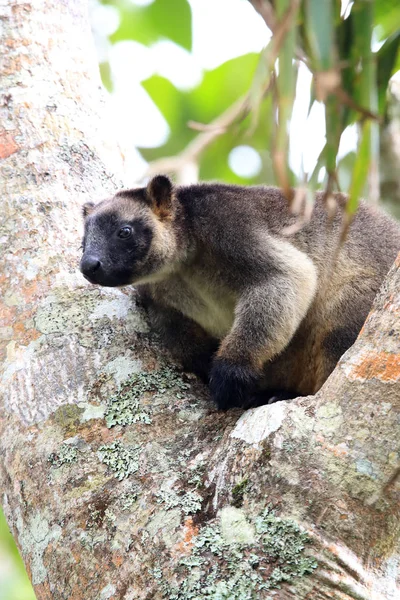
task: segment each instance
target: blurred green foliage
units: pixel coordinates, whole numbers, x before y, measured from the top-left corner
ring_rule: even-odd
[[[3,513],[0,506],[0,600],[35,600],[35,596],[29,579],[15,543],[9,530]]]
[[[165,157],[179,155],[199,133],[188,126],[188,121],[209,124],[250,89],[252,114],[238,118],[202,152],[198,159],[199,179],[217,179],[239,183],[277,183],[283,186],[296,181],[288,166],[290,141],[288,125],[294,101],[299,61],[303,62],[313,73],[310,108],[316,100],[325,104],[326,142],[314,172],[306,174],[311,190],[321,185],[318,176],[323,166],[327,169],[324,184],[330,191],[338,187],[351,193],[350,211],[357,207],[359,194],[365,193],[367,178],[370,183],[370,197],[378,194],[376,176],[379,151],[379,131],[385,125],[388,82],[393,73],[400,69],[400,3],[396,0],[361,0],[346,2],[338,0],[248,0],[256,7],[267,5],[273,37],[267,50],[258,55],[249,54],[229,60],[215,69],[205,73],[199,85],[190,91],[179,90],[168,80],[157,75],[141,83],[167,121],[170,128],[170,136],[163,146],[139,149],[142,155],[149,162]],[[146,6],[136,6],[129,0],[102,0],[102,4],[114,6],[119,12],[119,27],[108,37],[111,43],[129,39],[147,45],[167,39],[190,51],[191,47],[191,10],[188,0],[155,0]],[[253,176],[243,178],[229,168],[228,159],[231,150],[239,145],[249,145],[258,152],[262,160],[262,170]],[[341,135],[350,124],[359,125],[359,147],[357,152],[338,161],[337,156]],[[102,64],[103,79],[107,87],[112,87],[112,75],[108,65]],[[266,81],[273,75],[275,83],[269,94],[265,94]],[[229,14],[221,25],[221,44],[224,28],[229,28]],[[284,68],[277,69],[276,58]]]
[[[155,75],[141,83],[166,120],[170,129],[169,139],[162,146],[138,149],[147,162],[168,156],[173,156],[181,152],[199,133],[188,126],[189,121],[208,124],[249,91],[261,58],[258,54],[250,53],[227,61],[213,70],[205,71],[202,80],[197,87],[189,91],[180,90],[168,79]],[[272,136],[272,99],[268,96],[260,107],[256,126],[251,128],[252,120],[251,115],[241,117],[209,146],[202,154],[199,164],[199,177],[203,180],[215,179],[238,183],[275,182],[267,140]],[[101,0],[101,4],[116,7],[119,12],[119,28],[108,37],[111,43],[129,39],[148,46],[155,42],[167,39],[190,51],[192,40],[192,18],[190,5],[187,0],[155,0],[147,6],[136,6],[128,0]],[[241,177],[230,169],[227,159],[231,150],[240,145],[250,146],[259,152],[262,162],[261,171],[252,177]],[[100,64],[104,86],[112,91],[112,73],[108,64]],[[221,44],[224,44],[224,28],[229,27],[229,17],[221,26]],[[269,34],[266,28],[266,41]]]
[[[118,8],[120,15],[120,24],[118,28],[109,38],[112,43],[124,40],[135,40],[143,44],[148,45],[162,39],[168,39],[188,50],[191,50],[192,44],[191,10],[187,0],[156,0],[147,6],[140,6],[133,4],[128,0],[106,0],[102,3],[112,5]]]
[[[249,90],[259,58],[258,54],[248,54],[228,61],[211,71],[205,72],[202,82],[193,90],[188,92],[177,90],[169,80],[156,75],[143,82],[143,86],[158,107],[171,129],[171,134],[165,144],[156,148],[144,148],[140,150],[144,158],[149,161],[179,153],[198,133],[186,125],[190,120],[200,123],[209,123],[228,108]],[[205,151],[200,162],[200,180],[218,179],[238,183],[248,183],[248,179],[241,178],[229,168],[228,155],[233,148],[241,144],[250,145],[261,153],[265,153],[262,171],[251,179],[252,183],[264,182],[273,178],[272,168],[265,142],[271,134],[271,97],[262,104],[258,125],[249,138],[249,127],[251,115],[227,129],[225,133],[217,138]]]

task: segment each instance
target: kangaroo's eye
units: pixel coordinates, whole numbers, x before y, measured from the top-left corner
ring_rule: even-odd
[[[132,228],[129,226],[124,226],[119,230],[118,235],[119,238],[125,239],[131,236],[132,234]]]

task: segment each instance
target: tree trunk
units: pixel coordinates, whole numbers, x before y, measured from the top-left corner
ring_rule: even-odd
[[[119,152],[107,153],[100,107],[99,81],[84,2],[80,0],[49,0],[27,3],[17,0],[0,4],[1,125],[0,140],[2,195],[2,365],[0,439],[1,501],[39,599],[213,599],[386,600],[399,598],[400,521],[399,517],[400,361],[400,258],[393,267],[357,342],[346,354],[318,395],[250,410],[219,413],[209,401],[206,389],[194,377],[180,373],[157,343],[130,291],[90,288],[77,272],[81,203],[109,195],[118,184],[113,177],[120,166]]]

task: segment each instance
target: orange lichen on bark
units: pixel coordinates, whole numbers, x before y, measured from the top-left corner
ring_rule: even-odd
[[[174,549],[176,554],[189,554],[194,544],[193,539],[198,535],[199,528],[193,524],[193,519],[190,515],[185,521],[183,531],[183,540],[176,545]]]
[[[117,567],[120,567],[123,563],[124,559],[122,555],[120,554],[115,554],[113,558],[112,559],[113,564]]]
[[[327,450],[333,453],[338,458],[346,456],[348,454],[348,450],[342,445],[336,445],[336,446],[328,443],[322,435],[318,434],[316,437],[316,441],[320,444],[322,448]]]
[[[23,322],[19,322],[13,326],[13,330],[14,336],[13,334],[13,339],[19,343],[24,345],[28,345],[31,342],[37,339],[41,336],[41,333],[37,330],[33,328],[27,330]]]
[[[39,295],[38,284],[37,280],[35,280],[21,288],[21,294],[24,298],[27,303],[31,302],[32,301]]]
[[[90,421],[85,423],[77,429],[77,431],[83,440],[89,444],[93,442],[100,442],[103,444],[112,443],[119,437],[113,430],[106,427],[103,422],[92,422]]]
[[[398,303],[394,302],[394,298],[395,298],[394,294],[391,294],[388,298],[383,306],[383,309],[392,313],[400,313],[400,307],[399,309]]]
[[[400,378],[400,355],[383,352],[369,352],[359,363],[353,366],[350,372],[350,376],[355,379],[369,380],[374,379],[378,379],[383,382],[397,382]]]
[[[7,326],[12,325],[14,319],[16,314],[16,308],[14,307],[8,307],[5,305],[0,305],[0,326]]]
[[[0,159],[5,159],[19,150],[19,147],[12,136],[6,132],[2,132],[0,135]]]

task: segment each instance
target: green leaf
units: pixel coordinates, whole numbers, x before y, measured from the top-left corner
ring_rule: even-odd
[[[379,114],[384,115],[386,108],[386,96],[389,78],[396,72],[397,62],[400,57],[400,30],[399,30],[388,38],[378,51],[377,56],[377,71],[378,93],[378,98]]]
[[[308,179],[308,183],[312,190],[316,190],[318,186],[318,179],[319,173],[322,167],[324,167],[326,163],[327,145],[325,144],[322,149],[318,157],[317,162],[312,173],[311,174]]]
[[[171,134],[166,144],[161,147],[152,149],[142,149],[141,151],[146,160],[152,160],[181,152],[190,140],[199,134],[188,127],[188,122],[192,120],[204,124],[208,124],[241,97],[249,89],[253,74],[257,64],[258,54],[252,53],[231,60],[206,73],[200,85],[195,89],[189,92],[178,91],[169,80],[159,76],[153,76],[141,84],[158,107],[170,126]]]
[[[371,152],[371,120],[365,120],[362,127],[361,137],[357,152],[349,193],[349,197],[346,209],[347,214],[351,216],[355,213],[367,179],[370,164]]]
[[[188,108],[188,94],[180,91],[167,79],[159,75],[155,75],[142,82],[143,87],[153,100],[168,123],[171,129],[179,127],[193,116],[189,113],[185,114]]]
[[[249,90],[257,65],[259,57],[258,53],[250,53],[227,61],[213,70],[206,72],[201,85],[190,93],[191,102],[195,113],[191,118],[207,124],[213,119],[224,111]]]
[[[327,70],[333,67],[334,51],[334,18],[332,0],[306,0],[305,5],[305,15],[304,26],[308,41],[308,46],[311,56],[312,63],[315,69],[320,70]]]
[[[254,130],[259,120],[259,113],[260,107],[265,91],[271,82],[271,78],[273,74],[273,68],[271,64],[271,42],[260,53],[258,64],[257,64],[249,92],[249,109],[251,112],[252,117],[251,122],[251,131]]]
[[[293,63],[296,45],[296,27],[298,11],[299,6],[291,4],[290,0],[276,0],[276,9],[277,17],[283,21],[292,10],[292,20],[288,23],[288,27],[281,47],[279,51],[279,72],[276,81],[278,120],[275,132],[273,155],[273,159],[275,174],[280,186],[284,189],[286,196],[289,197],[292,182],[288,167],[289,144],[288,125],[292,114],[297,76],[297,70]]]
[[[329,176],[333,177],[336,170],[336,158],[339,146],[340,139],[342,131],[341,122],[341,107],[337,97],[330,94],[326,100],[325,107],[326,133],[326,138],[327,140],[325,148],[326,167]]]
[[[341,191],[346,192],[349,190],[351,183],[356,157],[356,152],[349,152],[339,161],[337,169],[339,185]]]
[[[376,27],[376,33],[379,39],[382,40],[393,34],[399,29],[400,17],[400,5],[399,0],[379,0],[375,2],[375,12],[374,23]]]
[[[343,89],[347,92],[350,97],[354,97],[358,87],[359,71],[356,67],[359,56],[355,57],[352,49],[354,44],[355,32],[355,21],[353,12],[351,12],[347,19],[343,20],[339,19],[336,28],[336,41],[339,60],[342,66],[341,73],[341,82]],[[344,130],[347,126],[356,121],[358,116],[355,111],[344,105],[342,112],[342,129]]]
[[[113,89],[112,75],[111,72],[110,65],[108,62],[104,62],[99,64],[100,73],[103,85],[110,93]]]
[[[189,128],[187,124],[189,120],[207,124],[220,115],[249,89],[259,56],[253,53],[230,60],[211,71],[206,72],[202,82],[196,89],[189,92],[178,91],[171,82],[159,76],[153,76],[141,84],[160,110],[170,126],[171,134],[166,143],[161,147],[140,149],[144,158],[149,161],[180,153],[199,132]],[[272,135],[271,128],[274,121],[274,113],[271,96],[263,100],[260,106],[260,120],[252,135],[248,137],[248,132],[251,115],[247,116],[244,120],[235,124],[219,137],[205,150],[200,162],[200,176],[201,180],[218,179],[236,183],[251,183],[274,182],[269,153],[265,150],[267,141]],[[262,159],[262,172],[254,177],[245,179],[238,176],[229,169],[228,159],[230,151],[235,147],[242,144],[251,146],[259,152]]]
[[[192,42],[191,8],[187,0],[156,0],[147,7],[136,6],[127,0],[117,0],[113,2],[105,1],[106,5],[110,3],[118,8],[120,15],[120,25],[116,32],[110,36],[110,41],[115,42],[125,40],[134,40],[147,45],[163,39],[167,39],[172,41],[188,50],[191,50]]]

